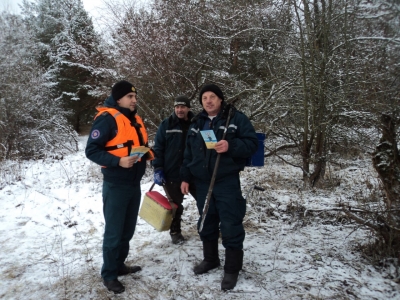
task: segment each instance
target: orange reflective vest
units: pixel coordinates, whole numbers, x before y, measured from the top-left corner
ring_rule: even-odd
[[[108,141],[105,147],[106,151],[118,157],[124,157],[129,156],[132,147],[136,147],[141,146],[139,135],[136,129],[131,125],[131,121],[124,115],[116,109],[112,108],[105,107],[101,107],[96,109],[100,112],[95,116],[95,119],[100,115],[107,112],[114,117],[117,125],[117,134],[112,140]],[[139,128],[142,139],[143,145],[147,145],[148,140],[148,136],[144,125],[142,120],[140,116],[135,115],[136,122],[141,126]],[[148,156],[148,160],[154,160],[154,155],[151,149]]]

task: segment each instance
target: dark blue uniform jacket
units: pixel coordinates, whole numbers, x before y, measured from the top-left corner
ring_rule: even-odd
[[[164,172],[166,179],[174,182],[180,181],[180,170],[183,160],[183,155],[185,147],[185,140],[187,131],[183,130],[181,122],[174,111],[171,116],[163,120],[158,129],[155,139],[155,144],[152,148],[155,154],[155,158],[152,162],[152,166],[156,169],[162,168]],[[191,119],[195,116],[190,110],[187,117]]]
[[[120,158],[109,153],[105,149],[106,143],[114,138],[117,132],[117,125],[114,117],[107,113],[103,113],[95,119],[87,143],[85,151],[86,157],[97,164],[106,167],[101,169],[106,182],[130,185],[139,185],[146,168],[146,158],[142,157],[141,161],[137,162],[130,168],[124,168],[119,166],[119,162]],[[115,108],[132,121],[132,126],[138,126],[135,120],[136,111],[132,112],[129,109],[118,106],[115,100],[111,96],[105,100],[104,106]]]
[[[227,152],[221,154],[220,161],[216,177],[216,182],[232,175],[236,175],[244,169],[247,158],[252,156],[256,152],[258,145],[258,140],[254,129],[247,116],[233,108],[234,113],[230,120],[225,139],[229,143],[229,148]],[[217,152],[213,149],[207,149],[200,132],[204,128],[205,122],[211,122],[207,114],[203,109],[194,119],[190,127],[187,138],[183,164],[181,171],[181,176],[182,180],[189,183],[192,177],[202,181],[210,181],[212,176],[217,157]],[[223,106],[219,114],[213,120],[210,126],[219,142],[222,138],[230,106],[223,102]]]

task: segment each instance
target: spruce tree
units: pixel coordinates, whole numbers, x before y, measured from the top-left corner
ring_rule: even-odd
[[[74,127],[76,131],[80,132],[80,125],[86,121],[85,117],[99,101],[102,94],[100,84],[105,73],[103,68],[104,58],[100,49],[100,39],[95,30],[91,19],[85,11],[81,0],[37,0],[33,2],[23,1],[23,13],[26,23],[34,32],[36,41],[40,47],[40,56],[38,60],[41,66],[47,70],[48,74],[56,84],[53,88],[57,96],[62,101],[64,109],[69,113],[68,120]]]

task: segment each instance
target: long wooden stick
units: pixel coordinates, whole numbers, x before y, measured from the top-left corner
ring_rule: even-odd
[[[212,193],[216,177],[221,155],[221,153],[218,153],[211,180],[206,199],[205,204],[203,210],[201,222],[200,224],[199,231],[200,232],[202,231],[206,215],[208,211]],[[224,131],[222,139],[223,140],[225,139],[231,116],[232,110],[232,105],[229,110],[229,111]]]

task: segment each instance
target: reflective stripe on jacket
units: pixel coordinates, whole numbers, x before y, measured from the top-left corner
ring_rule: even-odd
[[[169,118],[163,120],[158,129],[155,137],[153,149],[155,154],[155,159],[151,162],[154,169],[162,168],[164,172],[165,176],[168,181],[173,181],[175,182],[180,181],[179,171],[183,161],[183,153],[184,153],[186,137],[190,123],[191,118],[195,115],[189,110],[188,117],[188,121],[179,120],[174,111]]]
[[[139,135],[136,128],[132,125],[130,120],[120,112],[116,109],[107,107],[101,107],[96,109],[100,112],[95,116],[95,119],[100,115],[107,111],[111,116],[113,116],[116,122],[117,126],[117,132],[116,136],[105,145],[105,150],[111,154],[120,157],[124,157],[129,156],[132,147],[138,147],[142,145],[147,145],[148,140],[148,136],[145,127],[141,118],[137,115],[134,115],[139,128]],[[152,160],[155,156],[150,152],[149,159]]]
[[[199,113],[192,121],[187,137],[183,163],[180,171],[181,179],[187,183],[194,177],[199,180],[210,182],[218,156],[220,157],[219,165],[216,174],[216,182],[223,180],[230,176],[234,176],[244,169],[247,158],[252,156],[257,151],[258,143],[258,139],[253,126],[246,115],[234,109],[234,114],[230,118],[228,128],[225,128],[230,106],[229,104],[223,104],[221,110],[215,118],[211,121],[208,116],[205,110]],[[228,151],[219,155],[214,149],[208,149],[202,136],[200,131],[204,130],[206,124],[211,122],[211,126],[207,127],[214,131],[217,141],[221,140],[226,129],[225,139],[228,143]]]

